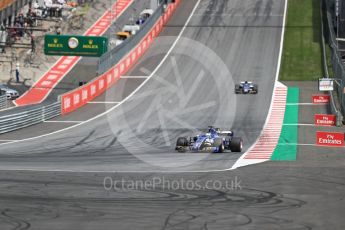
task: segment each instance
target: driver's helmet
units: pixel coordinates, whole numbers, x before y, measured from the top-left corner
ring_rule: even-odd
[[[248,81],[243,82],[246,84],[248,84]]]
[[[213,133],[217,132],[216,131],[214,128],[210,128],[209,131],[210,134]]]

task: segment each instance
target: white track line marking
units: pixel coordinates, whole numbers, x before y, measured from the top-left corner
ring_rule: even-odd
[[[18,140],[0,140],[0,142],[11,142],[16,141]]]
[[[323,102],[323,104],[309,103],[287,103],[285,104],[290,106],[299,105],[325,105]]]
[[[290,145],[305,146],[317,146],[314,144],[309,144],[303,143],[305,144],[301,143],[280,143],[277,145]]]
[[[29,168],[15,169],[8,168],[6,169],[0,169],[0,173],[2,171],[13,171],[34,172],[44,172],[65,173],[124,173],[168,173],[174,173],[172,174],[181,173],[201,173],[218,172],[222,172],[230,170],[228,169],[222,170],[224,169],[216,170],[218,169],[210,170],[194,170],[189,171],[185,170],[186,171],[181,170],[171,171],[161,171],[157,170],[145,171],[139,171],[141,170],[135,171],[126,171],[106,170],[79,170],[59,169],[33,169]],[[260,163],[259,160],[258,163]]]
[[[305,146],[310,146],[319,147],[323,147],[330,148],[328,147],[339,148],[345,148],[345,146],[339,146],[335,147],[331,146],[324,146],[315,144],[301,143],[280,143],[277,145],[290,145]]]
[[[297,124],[290,123],[286,123],[288,124],[283,124],[283,126],[315,126],[315,124],[310,124],[296,123]]]
[[[224,13],[220,14],[212,13],[202,14],[201,13],[193,15],[198,17],[207,15],[208,16],[223,17],[227,16],[232,17],[263,17],[268,17],[266,16],[273,17],[281,17],[284,15],[280,14],[268,14],[270,15],[264,14],[250,14],[252,15],[244,14],[238,14]]]
[[[47,121],[44,121],[44,123],[81,123],[84,121],[74,121],[70,120],[72,121],[64,120],[59,120],[61,121],[57,120],[51,120]]]
[[[146,79],[150,76],[122,76],[119,78],[124,79]]]
[[[0,112],[6,111],[11,109],[16,108],[16,105],[2,109],[0,109]]]
[[[116,101],[112,102],[114,101],[91,101],[86,104],[117,104],[121,102]]]

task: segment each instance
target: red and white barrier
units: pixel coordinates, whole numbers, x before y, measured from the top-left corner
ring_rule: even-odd
[[[312,98],[312,103],[317,104],[328,104],[330,101],[330,95],[313,95]]]
[[[320,114],[315,114],[314,119],[314,124],[317,126],[335,126],[336,124],[336,115]]]
[[[316,132],[316,145],[330,147],[344,147],[344,133],[334,132],[323,132],[320,131]]]
[[[105,73],[95,79],[91,82],[61,96],[62,110],[62,114],[66,114],[76,110],[103,93],[110,87],[114,84],[133,66],[148,49],[153,42],[155,38],[159,35],[162,30],[164,25],[168,22],[173,13],[180,2],[180,0],[176,0],[174,4],[169,4],[165,12],[156,23],[148,33],[137,46],[133,49],[123,58],[114,66]]]

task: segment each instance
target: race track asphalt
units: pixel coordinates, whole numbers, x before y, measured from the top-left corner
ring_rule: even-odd
[[[304,147],[300,148],[297,162],[268,162],[231,171],[221,171],[229,167],[241,154],[174,154],[173,146],[177,136],[188,135],[209,125],[216,125],[222,128],[233,128],[236,135],[243,136],[246,149],[255,141],[264,123],[270,102],[278,57],[284,1],[260,0],[202,0],[179,42],[158,70],[154,71],[156,65],[175,40],[170,38],[157,41],[143,60],[129,74],[122,87],[115,87],[103,97],[104,101],[113,102],[126,96],[133,90],[132,84],[139,84],[143,79],[134,77],[154,74],[131,98],[111,111],[106,115],[72,129],[42,138],[0,146],[0,200],[2,229],[191,229],[344,229],[344,189],[345,183],[344,156],[334,152],[323,153],[307,151]],[[176,35],[194,6],[197,0],[184,2],[165,30],[165,34]],[[234,83],[244,79],[252,80],[259,84],[259,94],[255,96],[233,96]],[[106,176],[116,182],[116,189],[108,190],[102,186]],[[197,180],[201,186],[211,183],[211,189],[197,189]],[[154,181],[166,181],[158,186],[143,183]],[[231,182],[235,187],[217,187]],[[134,188],[129,186],[136,181],[139,186]],[[75,119],[83,115],[75,113]],[[124,172],[120,171],[148,171],[144,172]],[[186,180],[192,182],[186,188]],[[165,172],[149,172],[153,170],[159,170]],[[318,161],[312,161],[313,157],[317,157]]]

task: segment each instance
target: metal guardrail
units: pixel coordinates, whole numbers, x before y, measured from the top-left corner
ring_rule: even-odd
[[[61,113],[61,104],[60,102],[56,102],[54,103],[49,105],[34,109],[22,112],[16,114],[12,114],[0,117],[0,134],[6,133],[9,132],[30,126],[36,124],[40,123],[46,120],[48,120],[60,115]]]
[[[334,78],[338,80],[335,86],[336,91],[339,98],[340,110],[343,115],[345,112],[345,97],[343,96],[343,92],[345,81],[345,66],[342,59],[341,55],[339,51],[336,39],[334,20],[335,20],[334,7],[335,1],[327,1],[323,0],[322,5],[323,15],[326,17],[323,17],[324,35],[325,41],[329,46],[331,51],[331,59],[332,67]]]
[[[3,109],[7,108],[7,96],[5,95],[0,95],[0,110]]]
[[[321,25],[322,47],[322,56],[324,73],[326,78],[330,77],[329,73],[327,56],[326,47],[326,39],[331,49],[332,60],[332,65],[334,74],[334,78],[343,79],[344,75],[343,76],[344,70],[344,66],[341,60],[340,54],[337,47],[335,40],[335,35],[332,24],[332,16],[330,12],[330,8],[324,0],[321,0]],[[343,99],[341,96],[339,104],[335,99],[336,95],[334,97],[333,92],[330,92],[330,96],[331,100],[330,106],[331,112],[337,116],[337,126],[342,126],[343,116],[341,111],[342,109]],[[342,90],[343,86],[343,80],[337,83],[340,85],[336,85],[336,90],[339,96],[343,94]]]
[[[138,44],[146,35],[151,29],[160,17],[164,12],[164,4],[161,4],[155,11],[146,21],[141,27],[141,29],[133,36],[127,39],[120,45],[114,48],[103,55],[99,58],[98,73],[99,75],[104,73],[116,64]]]
[[[320,10],[321,18],[321,32],[322,50],[322,54],[323,68],[326,79],[327,78],[331,77],[329,75],[327,60],[326,48],[325,44],[324,27],[324,14],[323,16],[324,10],[324,4],[322,0],[321,2],[321,6]],[[332,92],[330,93],[331,99],[331,111],[333,114],[337,114],[339,112],[337,107],[336,106]]]

